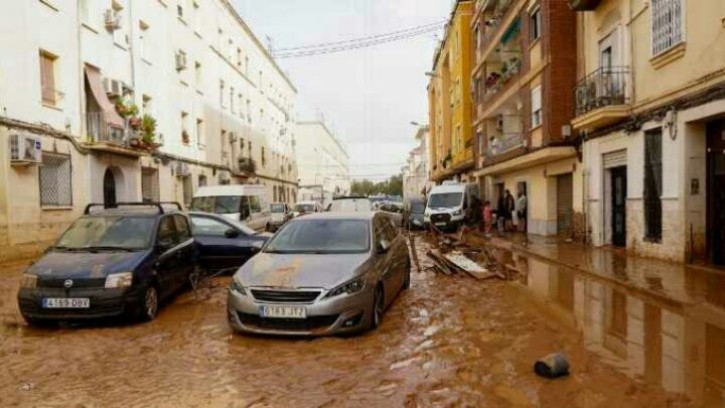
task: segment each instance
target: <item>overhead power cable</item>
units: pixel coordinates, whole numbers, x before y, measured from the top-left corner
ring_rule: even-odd
[[[342,52],[357,49],[364,48],[406,39],[434,32],[443,27],[442,23],[434,26],[419,27],[412,31],[401,32],[391,36],[387,36],[346,44],[329,46],[325,46],[318,48],[311,48],[297,51],[281,52],[275,53],[275,58],[290,58],[311,56]]]
[[[332,46],[337,46],[345,44],[368,41],[401,34],[426,28],[437,27],[435,28],[441,27],[446,21],[441,21],[432,23],[391,32],[388,33],[350,39],[346,40],[331,42],[315,44],[303,46],[276,49],[274,53],[286,53],[293,51],[318,48],[322,48]]]

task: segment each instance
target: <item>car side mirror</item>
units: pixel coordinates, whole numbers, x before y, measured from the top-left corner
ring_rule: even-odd
[[[231,229],[226,230],[224,234],[225,237],[228,238],[235,238],[239,237],[240,233],[239,231],[233,228],[229,228]]]
[[[377,253],[382,254],[387,253],[390,248],[391,245],[389,241],[385,239],[378,241],[377,249]]]

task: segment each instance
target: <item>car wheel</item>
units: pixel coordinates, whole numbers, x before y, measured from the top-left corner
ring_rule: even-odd
[[[146,289],[142,298],[141,303],[139,308],[140,316],[141,320],[145,321],[149,321],[154,319],[158,312],[159,301],[159,297],[157,288],[153,285],[149,285]]]
[[[375,291],[375,294],[373,302],[372,315],[371,319],[370,330],[375,329],[381,324],[383,316],[384,310],[384,294],[382,286],[379,284]]]
[[[409,258],[408,257],[405,271],[405,275],[402,287],[403,291],[404,290],[408,289],[410,287],[411,271],[411,263]]]

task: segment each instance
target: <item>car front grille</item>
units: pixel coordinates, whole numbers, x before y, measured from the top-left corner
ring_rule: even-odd
[[[72,288],[104,288],[106,279],[105,278],[87,278],[69,279],[73,281]],[[65,288],[65,283],[68,278],[45,278],[39,277],[37,284],[38,287],[47,288]]]
[[[251,292],[253,296],[256,300],[264,302],[287,303],[311,303],[319,297],[321,291],[317,290],[313,291],[303,291],[291,290],[287,291],[275,290],[270,290],[252,289]]]
[[[313,331],[327,328],[334,324],[340,315],[315,316],[311,316],[304,319],[274,318],[265,318],[254,314],[238,313],[239,318],[242,324],[255,328],[272,330],[287,331]]]
[[[446,223],[450,222],[451,217],[450,214],[434,214],[430,216],[430,218],[431,222],[436,223],[444,222]]]

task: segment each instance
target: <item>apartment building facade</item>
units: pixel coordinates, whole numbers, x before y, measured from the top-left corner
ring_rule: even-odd
[[[335,196],[346,195],[350,193],[351,184],[349,170],[349,156],[345,146],[330,130],[323,121],[298,121],[296,134],[299,143],[296,149],[296,156],[299,172],[299,184],[307,193],[305,198],[309,200],[316,200],[326,206]]]
[[[520,192],[528,197],[527,217],[527,232],[540,235],[560,234],[575,237],[583,224],[582,208],[583,204],[581,185],[582,167],[568,124],[572,117],[574,99],[571,90],[575,85],[576,65],[576,15],[565,2],[552,0],[478,0],[476,4],[474,16],[471,26],[473,46],[472,94],[474,99],[473,126],[477,169],[474,174],[484,195],[495,207],[507,189],[515,198]]]
[[[432,143],[429,155],[431,166],[431,179],[435,182],[451,179],[466,181],[470,179],[470,172],[474,168],[473,145],[471,126],[471,100],[469,94],[471,75],[471,53],[469,52],[471,40],[470,24],[473,12],[473,1],[457,0],[445,30],[444,38],[437,49],[434,56],[433,70],[428,74],[431,78],[428,87],[429,113],[429,123]]]
[[[91,202],[115,202],[149,200],[177,201],[188,205],[198,186],[234,183],[262,183],[268,187],[270,201],[295,201],[298,179],[294,146],[296,89],[227,0],[110,0],[34,0],[8,3],[0,19],[0,143],[9,148],[0,149],[0,242],[3,248],[13,248],[13,254],[1,253],[0,258],[34,252],[46,246]]]
[[[415,139],[416,145],[409,153],[406,165],[403,169],[403,194],[404,198],[411,197],[420,197],[427,193],[431,186],[429,181],[428,148],[430,132],[428,126],[420,126],[416,132]]]
[[[572,122],[575,131],[584,135],[585,190],[587,223],[593,245],[611,245],[625,247],[635,253],[670,260],[725,265],[725,107],[725,3],[718,0],[689,1],[683,0],[616,0],[588,1],[570,1],[571,7],[577,11],[579,64],[577,85],[575,90],[576,116]]]

